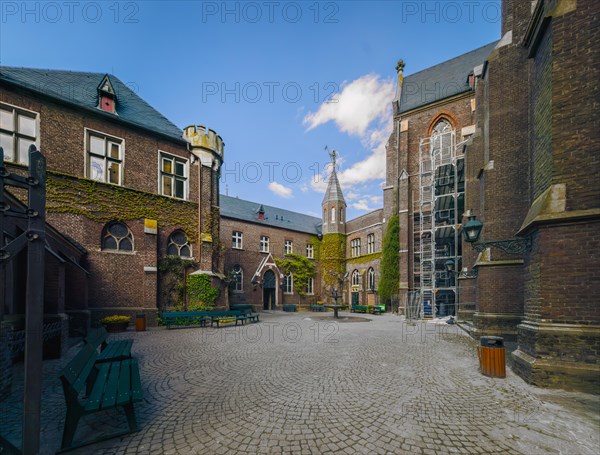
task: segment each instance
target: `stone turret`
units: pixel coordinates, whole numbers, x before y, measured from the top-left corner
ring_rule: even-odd
[[[336,162],[337,154],[335,150],[330,154],[332,161],[332,170],[330,175],[326,192],[322,202],[323,216],[323,234],[345,233],[346,211],[346,205],[336,171]]]
[[[222,274],[222,264],[220,264],[219,251],[217,247],[219,239],[219,222],[220,218],[219,209],[219,188],[220,172],[224,156],[224,143],[222,139],[216,132],[201,125],[191,125],[183,129],[183,137],[190,144],[189,149],[194,158],[192,158],[192,164],[199,166],[198,178],[199,198],[198,202],[199,212],[198,216],[199,228],[198,234],[200,249],[200,271]]]

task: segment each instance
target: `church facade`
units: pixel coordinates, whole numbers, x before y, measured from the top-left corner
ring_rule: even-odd
[[[454,315],[471,336],[496,335],[504,337],[512,351],[508,361],[516,373],[535,385],[571,387],[597,392],[599,384],[600,320],[598,313],[600,254],[595,246],[600,224],[599,139],[595,107],[598,96],[598,46],[599,33],[592,20],[600,11],[600,6],[595,1],[539,1],[504,0],[502,6],[502,35],[499,41],[404,78],[402,60],[398,65],[398,88],[394,102],[394,129],[387,146],[387,176],[384,191],[384,213],[387,218],[397,212],[400,218],[400,289],[403,299],[411,291],[419,294],[421,317]]]

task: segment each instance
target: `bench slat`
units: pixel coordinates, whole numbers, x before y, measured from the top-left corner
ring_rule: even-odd
[[[110,367],[110,371],[106,385],[101,407],[102,409],[111,408],[115,406],[116,399],[118,387],[118,383],[120,370],[121,362],[113,362],[109,363]]]
[[[113,341],[108,345],[106,349],[99,354],[98,359],[100,361],[112,361],[119,360],[131,357],[131,351],[133,343],[133,339],[127,339],[125,340]]]
[[[118,391],[116,404],[121,405],[127,403],[131,401],[131,383],[130,378],[131,364],[131,360],[125,360],[121,362],[121,369],[119,379]]]
[[[94,366],[97,357],[96,350],[90,345],[83,348],[73,361],[73,365],[69,364],[66,369],[69,371],[69,376],[65,375],[65,377],[77,394],[81,393],[84,389],[88,378],[91,371]],[[71,378],[75,378],[72,381]]]
[[[133,359],[131,361],[131,377],[132,401],[136,402],[142,400],[142,389],[140,377],[139,368],[137,360]]]
[[[110,370],[110,364],[106,363],[101,365],[99,370],[91,393],[88,399],[85,404],[85,412],[91,412],[100,409],[101,404],[104,390],[107,379],[108,374]]]

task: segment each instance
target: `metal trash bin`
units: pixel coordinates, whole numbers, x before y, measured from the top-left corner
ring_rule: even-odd
[[[136,330],[136,332],[145,331],[146,329],[146,318],[145,314],[136,314],[135,324]]]
[[[506,377],[504,340],[502,337],[492,336],[484,336],[480,338],[480,345],[478,348],[478,355],[480,363],[480,370],[483,375],[490,377],[504,378]]]

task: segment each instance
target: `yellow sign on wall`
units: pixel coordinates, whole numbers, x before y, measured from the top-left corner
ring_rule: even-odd
[[[148,234],[152,234],[156,235],[158,231],[157,222],[157,220],[148,219],[144,219],[144,232]]]

